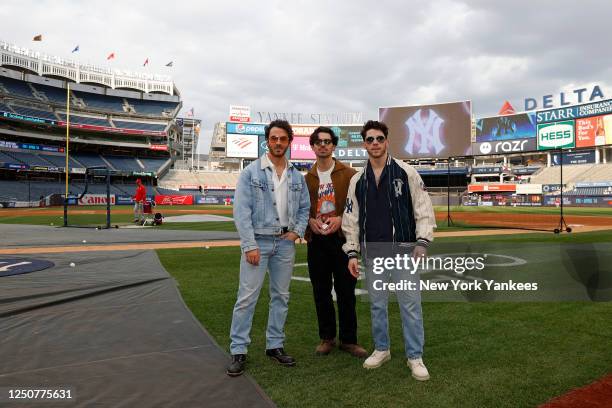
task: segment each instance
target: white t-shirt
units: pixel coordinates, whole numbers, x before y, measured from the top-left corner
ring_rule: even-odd
[[[285,164],[285,167],[280,178],[277,174],[275,167],[269,159],[266,153],[262,159],[264,167],[270,167],[272,171],[272,176],[276,206],[281,227],[287,227],[289,222],[288,205],[288,188],[287,173],[288,163]]]
[[[335,198],[335,190],[331,178],[331,174],[335,166],[335,161],[329,170],[323,172],[317,169],[319,180],[319,184],[317,206],[316,214],[318,219],[319,217],[325,223],[328,217],[332,217],[336,215]]]

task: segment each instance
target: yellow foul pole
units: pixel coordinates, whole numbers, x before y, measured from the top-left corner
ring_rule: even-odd
[[[69,191],[69,140],[70,116],[70,87],[68,82],[67,87],[67,92],[66,115],[66,139],[65,156],[66,160],[65,167],[65,199],[69,198],[68,197]]]

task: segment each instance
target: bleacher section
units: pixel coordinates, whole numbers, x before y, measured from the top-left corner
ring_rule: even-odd
[[[107,162],[110,163],[112,169],[116,170],[140,172],[158,172],[160,168],[169,162],[170,158],[141,158],[137,159],[130,156],[117,156],[88,154],[74,153],[69,158],[69,168],[82,168],[98,166],[108,166]],[[44,166],[65,167],[65,156],[62,154],[56,154],[39,151],[34,152],[28,151],[0,150],[0,162],[20,164],[26,164],[30,166]]]
[[[47,166],[50,164],[36,154],[35,153],[23,152],[8,151],[4,151],[5,155],[17,160],[19,162],[26,164],[30,166]]]
[[[160,132],[165,130],[166,126],[165,124],[156,124],[136,122],[120,121],[122,120],[113,119],[113,123],[114,123],[116,127],[120,128],[131,129],[141,130],[156,131]]]
[[[19,163],[19,161],[7,154],[2,151],[0,151],[0,162],[13,163]]]
[[[4,93],[2,88],[5,88],[8,92],[8,94],[15,95],[25,98],[33,99],[34,97],[29,86],[25,82],[5,77],[0,77],[0,93]]]
[[[58,104],[62,106],[66,106],[66,91],[65,89],[37,84],[30,84],[36,90],[32,93],[36,96],[36,93],[43,98],[37,98],[44,101],[46,96],[47,101],[53,103]]]
[[[11,105],[12,109],[18,114],[39,118],[57,121],[57,118],[54,113],[50,111],[46,111],[38,109],[30,108],[15,105]]]
[[[63,194],[65,191],[65,184],[57,182],[23,181],[10,181],[0,180],[0,198],[5,198],[15,199],[19,201],[38,200],[40,196],[47,196],[53,194]],[[122,195],[133,195],[132,186],[111,184],[110,193]],[[89,184],[87,191],[90,194],[106,194],[106,184]],[[85,187],[85,183],[69,183],[69,191],[73,194],[79,194],[83,193]],[[149,194],[154,193],[149,185],[147,188]]]
[[[608,187],[577,187],[573,190],[565,192],[564,191],[564,195],[577,196],[612,196],[612,186]]]
[[[164,195],[177,195],[184,194],[184,192],[181,192],[177,190],[159,187],[156,187],[155,189],[157,193],[157,194]]]
[[[579,181],[591,182],[606,181],[612,181],[612,164],[608,163],[602,164],[595,165],[587,172],[582,176],[582,180],[576,180]],[[565,170],[568,166],[564,166],[564,179],[565,177]]]
[[[12,109],[7,105],[1,102],[0,103],[0,110],[3,111],[8,112],[12,112]]]
[[[143,170],[138,163],[135,158],[131,157],[109,156],[103,156],[114,168],[118,170],[139,171],[143,171]]]
[[[41,154],[40,153],[40,157],[44,159],[54,166],[59,167],[65,167],[65,156],[61,155]],[[83,168],[84,166],[73,159],[73,157],[69,157],[69,168]]]
[[[542,168],[542,170],[533,174],[530,178],[530,183],[535,184],[557,184],[561,182],[561,170],[560,166],[555,166],[551,167]],[[590,164],[584,164],[582,165],[569,165],[563,166],[563,183],[566,184],[573,183],[577,181],[587,180],[582,177],[585,173],[594,167],[596,165]]]
[[[239,177],[239,173],[205,172],[194,173],[186,170],[170,170],[167,175],[162,178],[159,182],[159,185],[165,188],[178,189],[180,185],[221,186],[228,186],[235,189]]]
[[[73,154],[72,157],[80,163],[82,163],[85,167],[108,166],[106,162],[98,155]]]
[[[144,171],[159,171],[159,169],[170,159],[149,159],[139,158],[140,162],[142,163],[144,167]]]
[[[123,98],[111,96],[93,94],[75,91],[73,93],[75,97],[82,99],[88,107],[102,110],[120,112],[124,113],[123,106]]]
[[[134,107],[137,113],[142,114],[154,116],[161,116],[164,111],[173,112],[179,104],[172,102],[150,101],[143,101],[132,99],[127,99],[128,103]]]
[[[96,118],[81,116],[74,115],[70,114],[70,123],[80,124],[110,127],[111,125],[107,118]],[[67,117],[64,113],[58,114],[58,115],[62,121],[66,121]]]

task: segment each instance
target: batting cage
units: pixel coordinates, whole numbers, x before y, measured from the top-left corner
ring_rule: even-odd
[[[113,171],[107,167],[103,166],[87,167],[82,178],[73,178],[70,182],[66,181],[66,187],[67,193],[63,197],[63,206],[64,210],[63,219],[63,227],[71,227],[105,229],[111,228],[111,207],[115,199],[115,195],[111,193],[111,175]],[[88,206],[91,210],[84,212],[79,210],[78,214],[71,214],[71,208],[83,207]]]

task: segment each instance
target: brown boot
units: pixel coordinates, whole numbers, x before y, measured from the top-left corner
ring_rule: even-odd
[[[328,355],[333,349],[336,345],[336,343],[335,339],[322,339],[320,343],[316,348],[315,353],[318,355]]]
[[[338,346],[340,350],[345,351],[351,354],[352,356],[360,358],[364,358],[368,357],[368,353],[364,348],[357,344],[348,344],[342,343]]]

